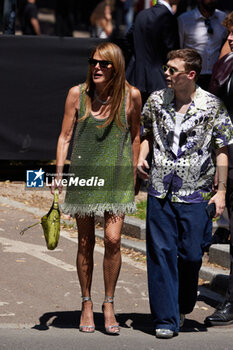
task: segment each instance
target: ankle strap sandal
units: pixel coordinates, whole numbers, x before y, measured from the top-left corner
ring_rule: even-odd
[[[88,301],[92,301],[91,296],[87,296],[87,297],[82,296],[81,299],[82,299],[82,303]]]
[[[113,297],[109,296],[105,296],[105,298],[103,302],[103,304],[108,303],[112,303],[113,305],[114,301],[114,297],[112,296]]]
[[[120,333],[120,327],[118,323],[117,324],[108,326],[109,327],[105,327],[105,330],[107,334],[112,335],[119,335]],[[113,304],[114,302],[114,297],[112,296],[105,296],[105,298],[102,305],[102,311],[104,314],[104,304],[109,303]]]
[[[93,325],[83,325],[81,326],[80,324],[79,328],[80,332],[87,333],[94,333],[95,329],[95,326]],[[82,296],[81,299],[82,299],[82,303],[89,301],[92,301],[91,296],[87,296],[87,297]]]

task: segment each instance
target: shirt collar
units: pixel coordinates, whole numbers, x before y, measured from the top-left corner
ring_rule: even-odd
[[[194,106],[197,108],[195,109],[207,110],[206,99],[205,91],[202,89],[197,85],[196,86],[196,90],[195,95],[193,100]],[[167,105],[171,104],[174,99],[174,90],[170,88],[166,88],[168,89],[165,89],[163,97],[163,102],[166,106]]]
[[[172,9],[172,8],[169,3],[164,0],[158,0],[158,4],[159,3],[167,7],[170,12],[174,15],[174,13]]]

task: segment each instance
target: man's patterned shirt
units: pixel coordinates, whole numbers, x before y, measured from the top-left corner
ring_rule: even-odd
[[[144,106],[142,115],[143,135],[146,136],[152,135],[153,139],[152,161],[149,184],[149,194],[153,195],[160,198],[165,198],[166,194],[170,190],[172,194],[172,201],[191,203],[196,203],[209,200],[212,195],[212,186],[215,169],[213,162],[213,149],[217,149],[233,143],[233,127],[227,111],[223,103],[220,99],[197,86],[195,96],[188,110],[184,116],[181,125],[178,153],[176,156],[172,150],[176,114],[174,102],[174,94],[173,89],[165,89],[152,93]]]

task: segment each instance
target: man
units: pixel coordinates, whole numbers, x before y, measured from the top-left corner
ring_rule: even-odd
[[[227,172],[227,144],[232,143],[233,127],[224,105],[218,98],[196,86],[196,81],[201,70],[201,58],[195,49],[181,49],[168,53],[168,62],[164,69],[168,88],[152,93],[144,106],[143,113],[144,137],[141,145],[138,166],[139,175],[145,179],[149,179],[147,214],[147,254],[149,298],[157,338],[170,338],[177,334],[184,320],[184,315],[192,311],[196,302],[198,282],[198,276],[202,261],[203,250],[211,242],[212,228],[212,220],[208,217],[206,209],[208,204],[214,203],[216,207],[216,217],[222,214],[225,206],[225,199]],[[212,198],[212,184],[215,171],[212,160],[212,145],[215,149],[218,174],[218,189]],[[149,167],[146,158],[152,148],[152,163],[149,176],[147,172]]]
[[[182,14],[178,18],[178,22],[180,42],[180,48],[195,48],[201,56],[203,61],[201,74],[198,83],[202,88],[207,90],[209,85],[213,66],[218,59],[221,47],[225,41],[226,35],[227,33],[225,29],[222,25],[222,22],[226,15],[223,11],[216,10],[217,0],[198,0],[198,5],[195,9]]]
[[[134,0],[116,0],[115,3],[115,31],[116,31],[115,35],[119,36],[120,32],[120,27],[122,23],[125,24],[125,32],[126,34],[132,25],[134,16]]]
[[[38,18],[38,12],[36,4],[36,0],[27,0],[23,13],[22,24],[22,31],[24,35],[39,35],[41,34],[39,21]]]
[[[166,83],[162,68],[162,64],[166,63],[166,58],[169,51],[179,47],[178,31],[177,22],[174,16],[171,6],[178,3],[180,0],[158,0],[156,5],[148,9],[143,10],[137,15],[134,27],[128,36],[128,40],[132,42],[134,54],[127,68],[126,75],[128,81],[139,89],[142,95],[142,103],[144,104],[150,93],[160,89],[166,87]]]
[[[228,287],[226,295],[226,300],[220,305],[214,313],[206,318],[205,323],[212,326],[219,325],[227,325],[233,323],[233,144],[228,147],[229,162],[228,167],[227,192],[227,205],[229,218],[230,240],[230,274],[228,283]],[[222,98],[228,110],[228,111],[233,122],[233,103],[232,99],[233,93],[233,11],[224,19],[223,25],[229,30],[228,41],[231,51],[231,52],[216,62],[213,71],[210,87],[210,91]]]
[[[15,28],[16,10],[16,0],[4,0],[3,9],[3,33],[9,35],[14,35],[15,33]]]

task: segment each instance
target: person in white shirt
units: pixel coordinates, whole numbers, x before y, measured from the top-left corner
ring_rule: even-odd
[[[221,25],[226,16],[225,12],[216,9],[217,0],[198,0],[198,6],[194,9],[184,13],[178,17],[178,22],[180,42],[180,48],[195,48],[201,56],[203,61],[202,70],[198,82],[197,82],[203,89],[208,90],[210,80],[213,66],[219,56],[221,48],[226,39],[227,33],[226,29]]]

